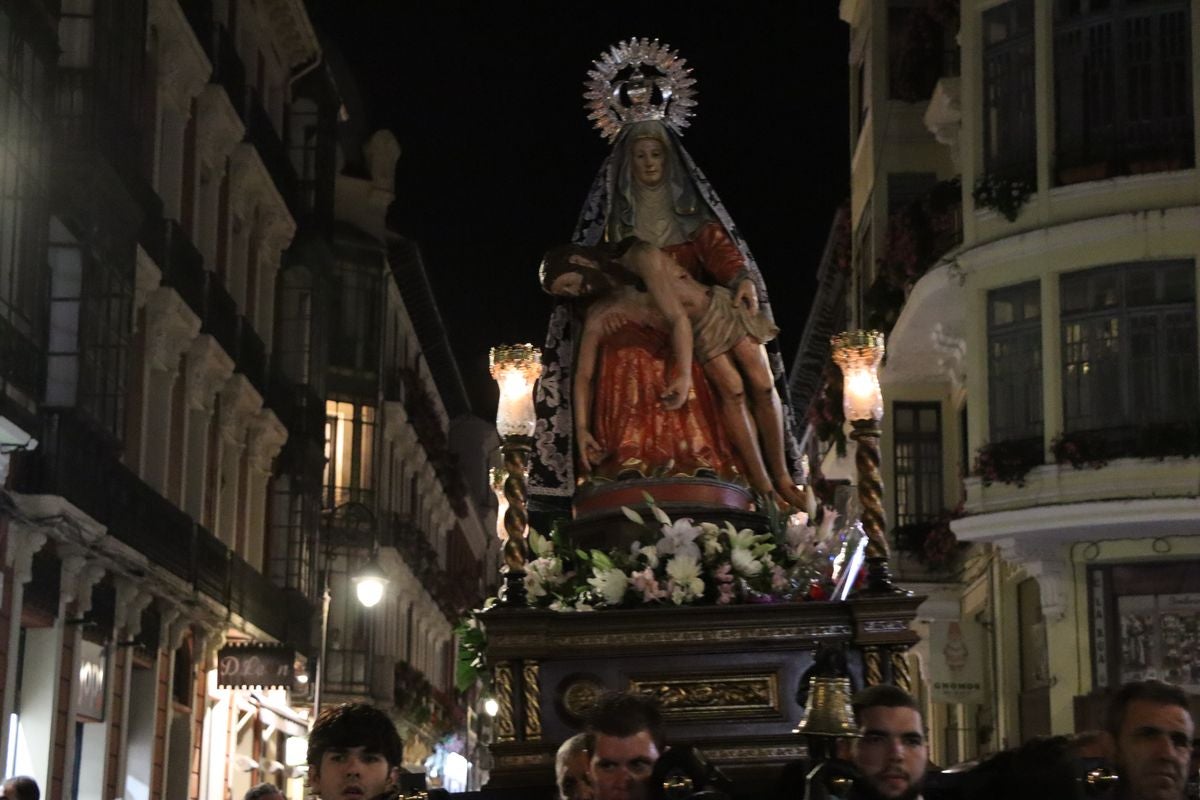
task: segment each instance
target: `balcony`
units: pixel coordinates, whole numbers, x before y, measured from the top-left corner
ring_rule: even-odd
[[[1055,152],[1055,182],[1060,186],[1124,176],[1191,169],[1194,165],[1193,132],[1189,120],[1155,119],[1129,125],[1120,137],[1115,136],[1112,126],[1086,131],[1081,139],[1061,144]]]
[[[22,418],[14,420],[28,431],[33,431],[36,423],[34,416],[36,399],[41,397],[44,384],[45,357],[42,346],[32,336],[23,332],[8,319],[0,316],[0,392],[7,396],[10,384],[14,395],[23,395],[27,400],[21,404],[21,411],[16,414]],[[5,413],[12,411],[11,404],[5,401]]]
[[[288,595],[234,554],[226,546],[119,462],[111,446],[69,413],[46,415],[42,442],[36,450],[14,456],[12,487],[25,494],[59,495],[107,528],[109,534],[209,597],[281,641],[306,642],[309,608],[306,603],[280,601]]]
[[[252,87],[246,87],[245,94],[239,109],[246,128],[246,138],[256,149],[274,183],[295,218],[302,216],[299,205],[298,178],[283,142],[262,103],[258,91]]]
[[[206,305],[208,274],[204,267],[202,255],[192,243],[189,236],[175,220],[157,218],[145,222],[140,238],[140,244],[159,267],[162,274],[162,284],[175,290],[194,313],[200,318],[204,318]]]
[[[139,132],[132,122],[123,118],[116,98],[110,95],[95,69],[59,68],[56,80],[56,120],[60,144],[64,151],[79,153],[98,152],[110,163],[117,167],[123,177],[138,174],[138,155],[141,151]]]

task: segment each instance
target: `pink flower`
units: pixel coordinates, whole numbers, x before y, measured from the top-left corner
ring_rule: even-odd
[[[648,567],[640,571],[631,574],[631,584],[633,589],[642,593],[644,602],[652,602],[665,598],[668,594],[659,584],[651,569]]]
[[[771,571],[771,586],[774,591],[780,591],[784,589],[788,586],[788,579],[786,574],[782,567],[775,565]]]
[[[716,582],[727,585],[732,584],[733,578],[732,571],[732,567],[730,563],[725,563],[713,572],[713,577]]]
[[[731,603],[734,597],[734,588],[732,582],[721,582],[718,586],[717,604],[722,605]]]

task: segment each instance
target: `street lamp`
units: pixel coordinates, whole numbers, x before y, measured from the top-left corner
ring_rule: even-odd
[[[382,598],[389,582],[388,578],[378,563],[378,557],[377,552],[364,567],[351,577],[351,581],[355,585],[356,595],[361,605],[367,608],[371,608],[378,604]]]
[[[329,576],[329,563],[332,558],[334,543],[331,530],[337,528],[357,534],[354,538],[359,541],[369,535],[372,542],[372,556],[364,566],[350,576],[350,581],[354,585],[356,598],[363,607],[370,608],[378,604],[384,596],[389,580],[378,561],[378,545],[375,516],[367,506],[356,502],[348,502],[326,513],[319,532],[330,536],[324,551],[325,563],[320,574],[322,585],[319,654],[313,682],[313,722],[320,715],[328,648],[328,626],[331,595]],[[318,553],[323,552],[319,541],[316,547]]]
[[[508,507],[504,514],[504,527],[507,537],[503,547],[504,566],[502,570],[504,582],[500,592],[500,600],[503,605],[520,607],[525,605],[524,577],[528,554],[526,535],[528,524],[527,499],[527,472],[535,425],[535,416],[531,390],[541,371],[541,352],[530,344],[494,346],[490,353],[490,371],[500,390],[496,421],[497,430],[500,437],[505,475],[504,492]]]
[[[878,331],[855,330],[836,334],[831,341],[834,360],[842,370],[844,378],[843,411],[852,426],[851,438],[856,442],[855,458],[857,477],[857,487],[862,527],[867,537],[868,593],[898,593],[892,582],[888,562],[889,552],[886,540],[886,520],[882,503],[882,482],[880,470],[880,425],[884,411],[882,393],[878,378],[878,369],[885,352],[884,334]]]

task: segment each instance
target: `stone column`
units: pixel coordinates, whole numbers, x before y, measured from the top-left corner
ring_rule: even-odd
[[[247,455],[248,470],[246,513],[243,523],[245,548],[241,555],[254,567],[266,575],[263,559],[264,544],[267,538],[266,523],[266,510],[269,499],[267,494],[268,482],[271,476],[273,460],[287,440],[288,432],[272,411],[263,408],[250,419]]]
[[[7,722],[14,710],[16,686],[20,665],[17,659],[20,643],[24,588],[32,579],[32,562],[34,555],[47,543],[47,535],[38,528],[10,518],[5,542],[5,563],[12,571],[12,585],[7,588],[11,605],[11,617],[8,646],[8,661],[3,689],[2,719],[6,721],[0,728],[0,752],[7,753],[12,732]]]
[[[228,157],[244,136],[244,128],[223,87],[215,84],[208,84],[197,99],[197,158],[200,171],[197,199],[197,245],[209,270],[216,270],[220,259],[218,249],[220,240],[219,232],[222,222],[220,215],[220,189],[227,172]]]
[[[296,225],[290,216],[276,212],[265,215],[261,221],[262,237],[259,252],[258,279],[258,297],[253,304],[255,311],[253,323],[268,352],[272,350],[274,326],[275,304],[275,286],[282,253],[290,244],[296,232]]]
[[[233,373],[233,361],[210,335],[203,334],[193,341],[187,355],[186,378],[186,412],[184,436],[185,448],[178,465],[183,471],[181,485],[184,489],[180,506],[200,524],[211,524],[204,517],[207,481],[210,470],[215,468],[215,461],[209,457],[210,428],[217,394]]]
[[[160,145],[155,160],[156,187],[164,202],[164,216],[178,220],[181,216],[181,199],[183,187],[192,177],[183,175],[184,134],[191,114],[192,101],[204,88],[213,69],[177,2],[170,0],[150,0],[147,9],[147,28],[152,31],[157,42],[157,90],[161,127],[159,134]]]
[[[239,529],[239,522],[237,513],[242,475],[242,456],[246,445],[249,420],[262,408],[262,398],[244,375],[237,373],[228,379],[221,393],[217,461],[219,468],[218,481],[219,493],[217,498],[214,534],[232,550],[239,552],[239,544],[244,532]]]
[[[180,358],[199,334],[201,322],[173,288],[160,287],[148,299],[146,309],[146,369],[148,373],[142,407],[142,453],[139,461],[143,478],[162,495],[167,495],[169,465],[172,461],[170,447],[175,382],[178,376]],[[175,453],[176,460],[183,454]]]

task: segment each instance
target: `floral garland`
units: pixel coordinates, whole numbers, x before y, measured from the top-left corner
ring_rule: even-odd
[[[1034,186],[1024,178],[1015,178],[994,174],[985,174],[978,179],[973,191],[973,197],[977,206],[994,209],[1010,222],[1015,221],[1022,208],[1034,191]]]
[[[1095,469],[1099,469],[1107,465],[1108,461],[1103,442],[1085,433],[1073,433],[1063,432],[1053,439],[1051,445],[1051,451],[1057,464],[1069,464],[1075,469],[1081,469],[1086,466]]]
[[[621,509],[627,518],[646,529],[649,543],[634,542],[627,551],[572,550],[556,530],[549,539],[531,530],[529,547],[536,557],[526,565],[525,585],[529,605],[562,611],[578,611],[644,605],[728,604],[735,602],[767,602],[806,599],[820,582],[827,564],[835,512],[826,508],[820,526],[808,523],[818,513],[798,512],[786,522],[775,518],[768,533],[707,522],[696,523],[690,518],[671,519],[647,494],[646,500],[657,526],[646,521],[638,512],[626,507]]]
[[[955,565],[961,554],[962,546],[951,528],[951,522],[965,515],[961,504],[957,509],[945,510],[935,518],[930,520],[896,527],[892,532],[898,550],[912,553],[921,562],[931,569],[944,570]]]
[[[1019,440],[1015,441],[987,443],[978,449],[973,472],[980,477],[984,487],[996,482],[1014,484],[1019,488],[1024,487],[1027,474],[1036,466],[1041,465],[1044,461],[1041,449],[1041,440]]]
[[[563,612],[582,612],[610,608],[761,603],[827,599],[832,559],[840,542],[833,532],[838,514],[829,506],[819,506],[811,492],[807,509],[785,517],[772,507],[768,515],[768,531],[764,533],[685,518],[673,520],[647,495],[646,500],[654,519],[650,522],[632,508],[621,508],[627,518],[646,529],[648,543],[634,542],[628,550],[573,550],[557,526],[549,538],[530,530],[529,541],[533,559],[526,566],[525,585],[528,606]],[[458,626],[459,654],[455,681],[461,692],[481,678],[487,687],[486,635],[479,618],[497,603],[493,597]]]

